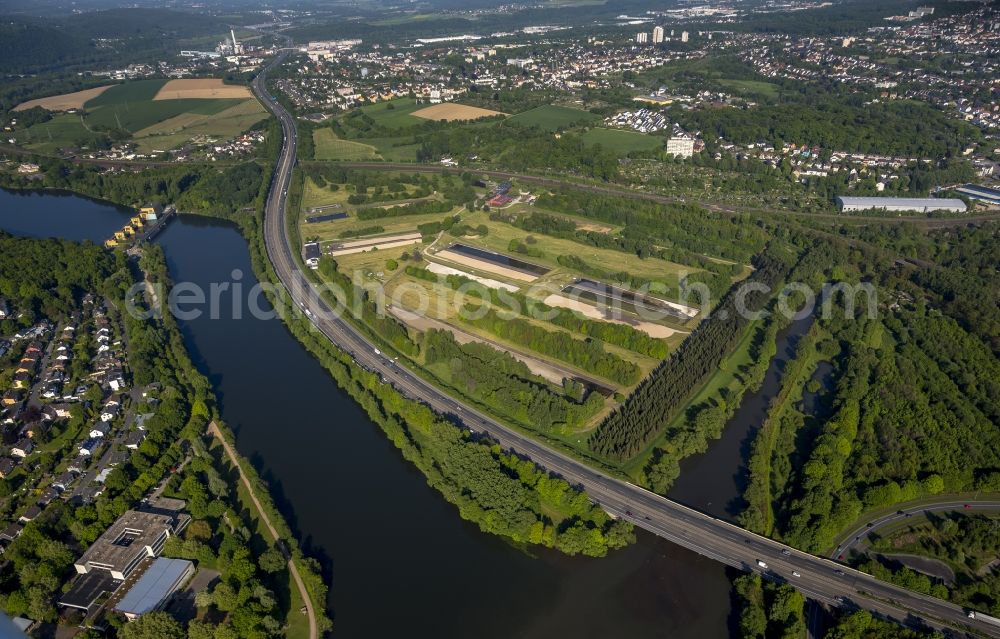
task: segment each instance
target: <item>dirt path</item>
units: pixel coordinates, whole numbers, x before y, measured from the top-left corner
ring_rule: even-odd
[[[296,566],[283,544],[278,543],[280,538],[277,532],[259,501],[256,495],[254,488],[247,477],[243,472],[242,467],[235,452],[230,444],[224,438],[216,423],[212,421],[208,427],[208,431],[219,440],[231,462],[239,471],[240,478],[261,518],[278,547],[286,557],[288,569],[294,580],[306,607],[309,623],[309,639],[318,639],[318,628],[312,602],[304,583]]]

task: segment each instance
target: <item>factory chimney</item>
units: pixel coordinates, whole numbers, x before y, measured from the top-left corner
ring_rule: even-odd
[[[236,53],[238,48],[238,45],[235,36],[234,30],[232,28],[231,30],[231,34],[233,45],[233,52]]]

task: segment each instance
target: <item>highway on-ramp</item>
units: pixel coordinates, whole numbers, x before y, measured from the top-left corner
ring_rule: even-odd
[[[1000,501],[994,500],[980,500],[974,497],[966,500],[948,499],[941,501],[916,505],[908,507],[902,506],[897,511],[874,518],[869,522],[848,533],[832,553],[832,557],[849,556],[850,552],[864,543],[869,535],[889,525],[897,523],[916,516],[921,517],[934,513],[962,512],[967,514],[975,512],[995,512],[1000,511]]]
[[[460,422],[472,431],[487,435],[511,450],[586,491],[605,510],[663,538],[739,570],[759,572],[770,579],[790,583],[808,597],[836,607],[868,609],[878,615],[911,626],[927,625],[959,636],[969,632],[1000,637],[1000,629],[982,621],[968,618],[965,610],[949,602],[905,590],[825,558],[805,553],[692,509],[624,481],[606,475],[503,424],[456,400],[377,350],[352,324],[338,316],[320,297],[301,268],[286,229],[285,205],[297,148],[297,130],[292,116],[269,93],[266,86],[266,72],[286,56],[285,52],[274,59],[255,79],[252,86],[258,97],[280,121],[283,139],[265,208],[264,235],[268,256],[289,297],[327,338],[352,356],[361,367],[377,372],[400,393]]]

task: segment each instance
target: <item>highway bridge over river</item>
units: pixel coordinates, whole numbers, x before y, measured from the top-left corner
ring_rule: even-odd
[[[292,115],[267,92],[265,74],[288,55],[284,51],[269,63],[253,82],[253,91],[280,122],[283,139],[265,209],[265,242],[270,261],[292,300],[303,310],[319,331],[340,348],[351,354],[359,365],[376,372],[405,396],[423,403],[439,413],[451,417],[473,431],[491,437],[500,444],[586,491],[605,510],[673,543],[740,570],[758,572],[768,579],[791,584],[808,598],[837,608],[869,610],[877,616],[913,627],[926,627],[941,630],[952,636],[1000,636],[1000,627],[967,616],[967,611],[950,602],[906,590],[826,558],[805,553],[693,509],[606,474],[498,422],[447,394],[378,351],[355,326],[335,315],[327,304],[315,293],[297,258],[298,248],[290,245],[286,227],[285,206],[293,167],[296,161],[297,131]]]

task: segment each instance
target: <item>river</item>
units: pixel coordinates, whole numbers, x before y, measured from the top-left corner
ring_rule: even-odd
[[[808,330],[812,322],[812,316],[793,321],[776,335],[776,356],[771,360],[759,391],[745,393],[739,406],[727,424],[720,439],[711,443],[707,452],[684,459],[680,464],[681,474],[668,492],[669,498],[735,523],[736,517],[743,508],[742,496],[747,482],[747,462],[754,435],[766,418],[770,403],[780,390],[782,375],[788,362],[793,358],[799,340]]]
[[[442,499],[279,322],[254,319],[246,315],[241,319],[204,317],[179,322],[197,367],[213,382],[224,420],[235,430],[238,448],[269,482],[279,505],[306,551],[320,559],[329,582],[336,637],[496,637],[549,638],[553,636],[706,639],[728,637],[734,632],[729,578],[723,566],[640,531],[637,543],[602,559],[573,558],[540,548],[518,548],[459,519],[456,509]],[[203,285],[232,281],[234,268],[246,290],[255,283],[246,243],[232,225],[183,215],[159,235],[174,282],[188,281]],[[50,192],[23,194],[0,191],[0,229],[16,234],[102,241],[125,222],[128,211],[104,203]]]

